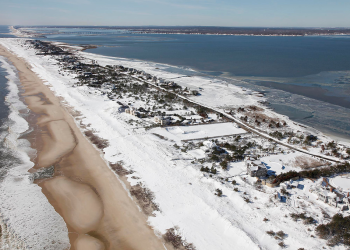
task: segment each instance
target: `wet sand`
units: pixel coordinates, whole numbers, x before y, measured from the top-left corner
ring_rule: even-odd
[[[64,219],[67,225],[72,249],[100,250],[107,249],[140,249],[144,250],[159,249],[164,249],[162,241],[156,236],[154,232],[147,224],[147,217],[140,212],[136,204],[129,196],[119,180],[110,169],[102,158],[101,153],[89,142],[76,125],[72,116],[69,111],[53,93],[31,69],[29,65],[22,59],[17,57],[0,46],[0,55],[7,57],[18,70],[20,79],[24,92],[23,97],[30,110],[37,115],[34,134],[31,138],[31,142],[38,151],[35,161],[35,169],[55,165],[55,177],[38,182],[43,192],[55,209]]]

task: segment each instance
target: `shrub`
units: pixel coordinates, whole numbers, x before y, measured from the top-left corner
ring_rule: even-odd
[[[220,197],[222,196],[222,190],[220,189],[216,189],[216,191],[215,195],[216,195]]]
[[[295,214],[297,213],[293,213],[290,215],[296,222],[298,219],[302,219],[304,224],[313,224],[317,222],[310,216],[306,216],[306,214],[305,213]]]
[[[304,220],[304,224],[314,224],[316,221],[311,217],[306,217]]]
[[[222,161],[220,164],[222,168],[222,169],[227,170],[228,164],[229,163],[225,160],[226,161]]]
[[[275,132],[268,134],[272,137],[274,137],[280,140],[284,138],[282,137],[284,137],[282,133],[278,131],[275,131]]]
[[[270,230],[265,232],[267,233],[267,234],[271,236],[274,236],[276,233],[274,231]]]
[[[330,223],[324,224],[322,224],[316,227],[316,233],[320,238],[328,240],[328,244],[332,246],[339,244],[343,244],[346,246],[350,246],[350,216],[345,217],[344,218],[342,214],[335,214]]]
[[[283,239],[287,236],[286,235],[283,231],[279,231],[275,234],[278,236],[282,239]]]
[[[160,211],[159,207],[154,201],[154,195],[152,191],[145,187],[140,183],[136,185],[131,187],[130,192],[130,194],[136,198],[143,211],[146,215],[152,215],[154,211]]]
[[[347,154],[350,155],[350,148],[347,148],[346,151]]]
[[[219,161],[219,157],[217,155],[213,154],[212,154],[210,158],[211,158],[211,160],[216,162]]]
[[[94,131],[89,130],[84,132],[85,136],[88,137],[91,142],[98,148],[102,150],[103,149],[108,147],[109,145],[108,141],[97,136],[92,132]]]
[[[246,203],[250,203],[251,202],[249,198],[245,197],[243,198]]]
[[[203,167],[203,165],[200,170],[200,171],[209,173],[210,171],[211,170],[207,167]]]
[[[278,244],[281,248],[285,248],[286,246],[283,241],[279,242]]]
[[[331,176],[335,174],[345,173],[346,172],[350,172],[350,164],[349,162],[345,162],[337,165],[328,167],[309,170],[305,170],[298,173],[294,171],[290,171],[286,173],[283,173],[275,177],[275,179],[272,183],[278,183],[289,180],[295,177],[311,178],[316,179],[323,177]]]
[[[284,187],[281,189],[281,193],[284,195],[289,195],[289,193]]]
[[[318,137],[317,139],[317,136],[311,135],[307,135],[309,136],[306,136],[304,143],[310,145],[312,142],[317,141]]]
[[[182,236],[177,233],[178,229],[176,226],[172,228],[166,230],[166,232],[163,236],[164,241],[171,244],[175,249],[188,250],[194,250],[196,249],[194,245],[191,243],[187,243],[182,237]]]
[[[125,169],[122,165],[122,162],[113,163],[109,162],[109,164],[111,168],[114,172],[120,176],[124,176],[132,173],[132,171],[129,171]]]

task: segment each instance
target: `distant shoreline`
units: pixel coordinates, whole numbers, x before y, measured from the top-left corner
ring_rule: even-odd
[[[93,29],[97,30],[101,29],[106,30],[115,30],[121,32],[135,34],[165,34],[202,35],[218,35],[249,36],[337,36],[350,35],[350,28],[249,28],[227,27],[160,27],[134,26],[130,27],[116,26],[66,26],[11,26],[11,30],[23,31],[22,28],[49,28],[53,29],[66,28]],[[25,31],[24,33],[34,36],[41,36],[44,34]],[[54,32],[51,34],[63,34],[67,32]],[[49,33],[44,35],[51,35]]]

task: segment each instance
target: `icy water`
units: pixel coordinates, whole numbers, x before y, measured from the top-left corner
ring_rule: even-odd
[[[350,36],[325,36],[291,37],[228,36],[194,35],[132,34],[125,30],[105,30],[97,27],[88,29],[80,28],[51,28],[35,29],[47,34],[47,40],[58,41],[74,44],[94,44],[100,47],[87,51],[96,54],[148,61],[176,66],[174,67],[169,66],[169,71],[177,71],[184,74],[196,74],[221,78],[229,82],[232,78],[242,80],[240,85],[264,92],[273,109],[280,113],[290,116],[294,120],[316,128],[324,132],[342,137],[350,138],[350,84]]]

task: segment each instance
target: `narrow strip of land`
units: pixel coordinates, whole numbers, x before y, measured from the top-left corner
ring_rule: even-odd
[[[147,224],[147,217],[142,213],[123,187],[119,179],[110,169],[97,150],[80,131],[69,111],[53,93],[31,69],[24,59],[18,57],[0,45],[0,54],[8,59],[17,68],[24,93],[22,94],[29,109],[38,116],[35,136],[41,141],[40,145],[35,144],[39,154],[35,161],[35,169],[55,166],[55,177],[38,182],[43,192],[59,214],[63,217],[68,227],[71,244],[71,249],[83,250],[90,249],[98,250],[107,249],[141,249],[164,249],[163,244]]]
[[[244,123],[238,119],[229,114],[226,113],[219,109],[205,105],[199,102],[197,102],[191,99],[181,95],[168,90],[148,81],[142,81],[162,90],[169,93],[174,94],[180,98],[185,100],[191,103],[196,105],[201,106],[212,111],[220,114],[230,120],[238,124],[245,130],[258,135],[264,138],[272,141],[278,144],[293,150],[304,153],[311,156],[324,160],[325,160],[332,162],[339,163],[342,161],[336,160],[333,158],[322,155],[312,153],[308,151],[286,143],[282,142],[275,138],[268,135],[268,134],[261,132],[255,128]],[[133,76],[134,79],[139,80],[141,80],[135,77],[134,77]]]

